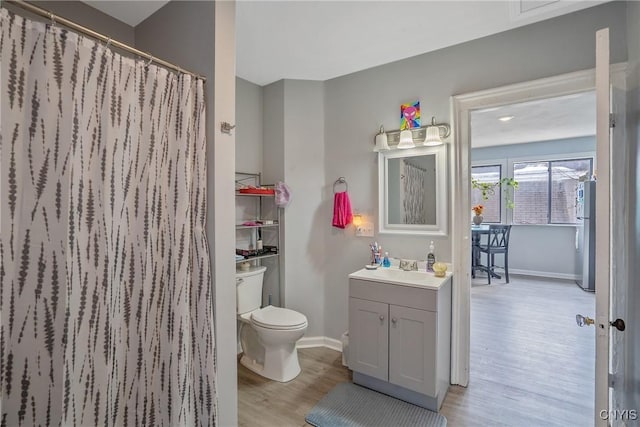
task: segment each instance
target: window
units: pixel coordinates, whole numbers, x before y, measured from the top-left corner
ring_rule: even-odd
[[[569,224],[576,223],[576,191],[579,180],[591,176],[593,159],[589,158],[577,159],[546,161],[518,162],[513,165],[513,177],[519,184],[518,190],[514,192],[513,224]]]
[[[480,190],[475,188],[471,188],[471,201],[473,207],[479,204],[484,206],[483,215],[483,222],[490,223],[501,223],[501,188],[497,185],[493,194],[489,194],[488,200],[484,200]],[[481,183],[486,183],[497,184],[502,179],[502,169],[501,165],[489,165],[485,166],[472,166],[471,178]]]

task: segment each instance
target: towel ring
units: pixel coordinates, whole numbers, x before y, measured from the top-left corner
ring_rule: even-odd
[[[348,184],[345,178],[344,177],[340,177],[334,182],[333,187],[333,191],[335,195],[336,191],[336,186],[343,184],[345,185],[345,191],[348,191]]]

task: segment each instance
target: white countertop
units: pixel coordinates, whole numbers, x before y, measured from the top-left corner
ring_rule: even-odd
[[[445,277],[435,277],[433,272],[419,271],[407,271],[394,267],[386,268],[380,267],[374,270],[364,268],[348,275],[349,278],[378,282],[387,283],[404,286],[424,288],[434,289],[438,289],[452,276],[452,272],[447,272]]]

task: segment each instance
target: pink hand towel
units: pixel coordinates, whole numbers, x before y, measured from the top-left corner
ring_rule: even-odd
[[[335,227],[344,229],[348,224],[352,223],[353,218],[350,200],[347,191],[343,192],[339,192],[334,194],[334,205],[333,226]]]

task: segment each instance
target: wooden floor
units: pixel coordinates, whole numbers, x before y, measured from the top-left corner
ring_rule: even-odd
[[[575,313],[593,315],[595,307],[594,296],[583,292],[574,283],[512,277],[508,286],[501,281],[490,286],[472,286],[470,385],[466,388],[452,386],[441,410],[448,420],[448,426],[589,426],[593,424],[594,344],[594,330],[575,326]],[[269,381],[238,365],[239,426],[305,426],[305,414],[336,384],[350,380],[349,371],[341,365],[341,353],[324,348],[299,349],[302,372],[298,378],[286,384]],[[484,283],[480,277],[473,284]]]
[[[266,379],[254,373],[238,363],[238,419],[240,427],[259,426],[272,426],[276,427],[295,426],[307,426],[305,416],[321,398],[325,395],[338,383],[351,381],[350,371],[342,365],[342,353],[322,347],[298,350],[298,354],[302,372],[296,379],[284,384]]]
[[[574,314],[595,315],[595,295],[584,292],[574,282],[512,276],[510,285],[503,280],[488,286],[477,286],[486,283],[486,278],[476,278],[472,290],[470,382],[467,388],[451,387],[442,409],[451,426],[574,426],[585,427],[593,425],[595,338],[595,328],[577,328]]]

